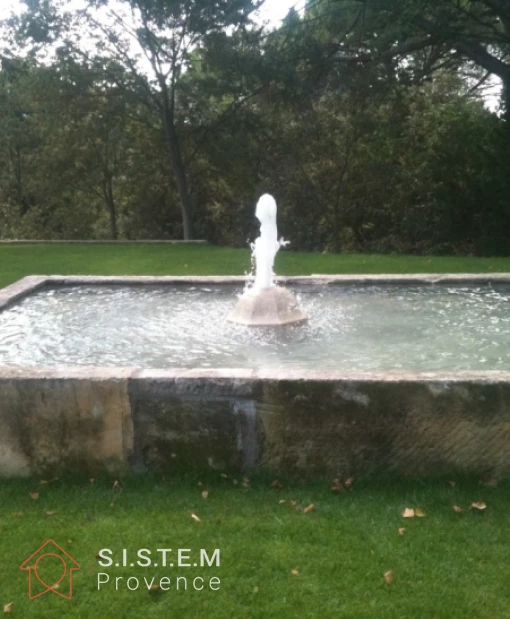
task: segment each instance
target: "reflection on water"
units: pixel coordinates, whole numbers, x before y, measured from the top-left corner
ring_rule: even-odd
[[[309,324],[272,328],[248,328],[226,322],[226,317],[235,305],[239,291],[233,287],[135,286],[104,287],[98,286],[65,287],[38,292],[0,313],[0,365],[37,366],[62,365],[93,365],[156,368],[226,367],[263,368],[279,367],[324,369],[491,370],[510,369],[510,286],[502,284],[475,286],[307,286],[294,288],[300,304],[310,317]]]

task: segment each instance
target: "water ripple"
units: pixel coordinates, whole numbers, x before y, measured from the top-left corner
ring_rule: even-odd
[[[0,313],[0,365],[30,366],[51,365],[94,365],[157,368],[184,367],[309,368],[375,370],[385,369],[442,370],[510,369],[510,285],[496,284],[480,286],[317,286],[296,289],[300,303],[310,316],[309,324],[276,328],[246,328],[226,322],[226,317],[235,305],[240,288],[214,286],[106,287],[98,286],[68,287],[38,292]]]

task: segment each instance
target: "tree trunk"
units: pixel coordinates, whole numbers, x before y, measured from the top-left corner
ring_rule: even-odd
[[[118,240],[118,235],[116,217],[116,210],[114,201],[112,200],[108,205],[110,217],[110,224],[111,236],[112,240]]]
[[[167,117],[165,125],[166,135],[166,141],[170,159],[172,170],[175,176],[180,199],[183,229],[183,236],[184,240],[193,240],[192,205],[191,196],[189,190],[188,182],[177,133],[172,119]]]
[[[113,194],[112,179],[108,178],[105,182],[104,191],[104,195],[106,203],[108,208],[110,220],[110,228],[111,236],[112,240],[118,240],[117,220],[116,213],[116,208],[114,196]]]

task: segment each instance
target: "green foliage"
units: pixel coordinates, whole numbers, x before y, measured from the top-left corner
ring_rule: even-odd
[[[279,201],[281,231],[296,249],[332,252],[385,252],[508,255],[510,246],[506,233],[510,223],[510,138],[508,118],[485,110],[481,98],[490,73],[504,79],[509,56],[507,12],[503,3],[481,0],[446,2],[395,0],[309,0],[303,16],[292,10],[279,28],[269,32],[249,21],[258,2],[122,0],[123,13],[108,1],[92,2],[82,13],[66,3],[30,1],[30,11],[9,25],[7,39],[19,44],[4,54],[0,83],[0,236],[44,238],[180,238],[192,235],[241,248],[256,234],[253,206],[261,192],[273,192]],[[82,45],[86,33],[96,46]]]

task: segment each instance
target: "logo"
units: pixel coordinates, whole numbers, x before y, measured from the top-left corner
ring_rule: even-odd
[[[78,562],[77,562],[53,540],[49,539],[27,559],[21,564],[20,569],[24,571],[28,571],[28,595],[30,599],[35,599],[49,592],[52,592],[66,599],[72,599],[72,584],[73,572],[82,569]],[[49,580],[54,583],[49,585],[41,575],[41,570],[44,575],[49,574]]]

